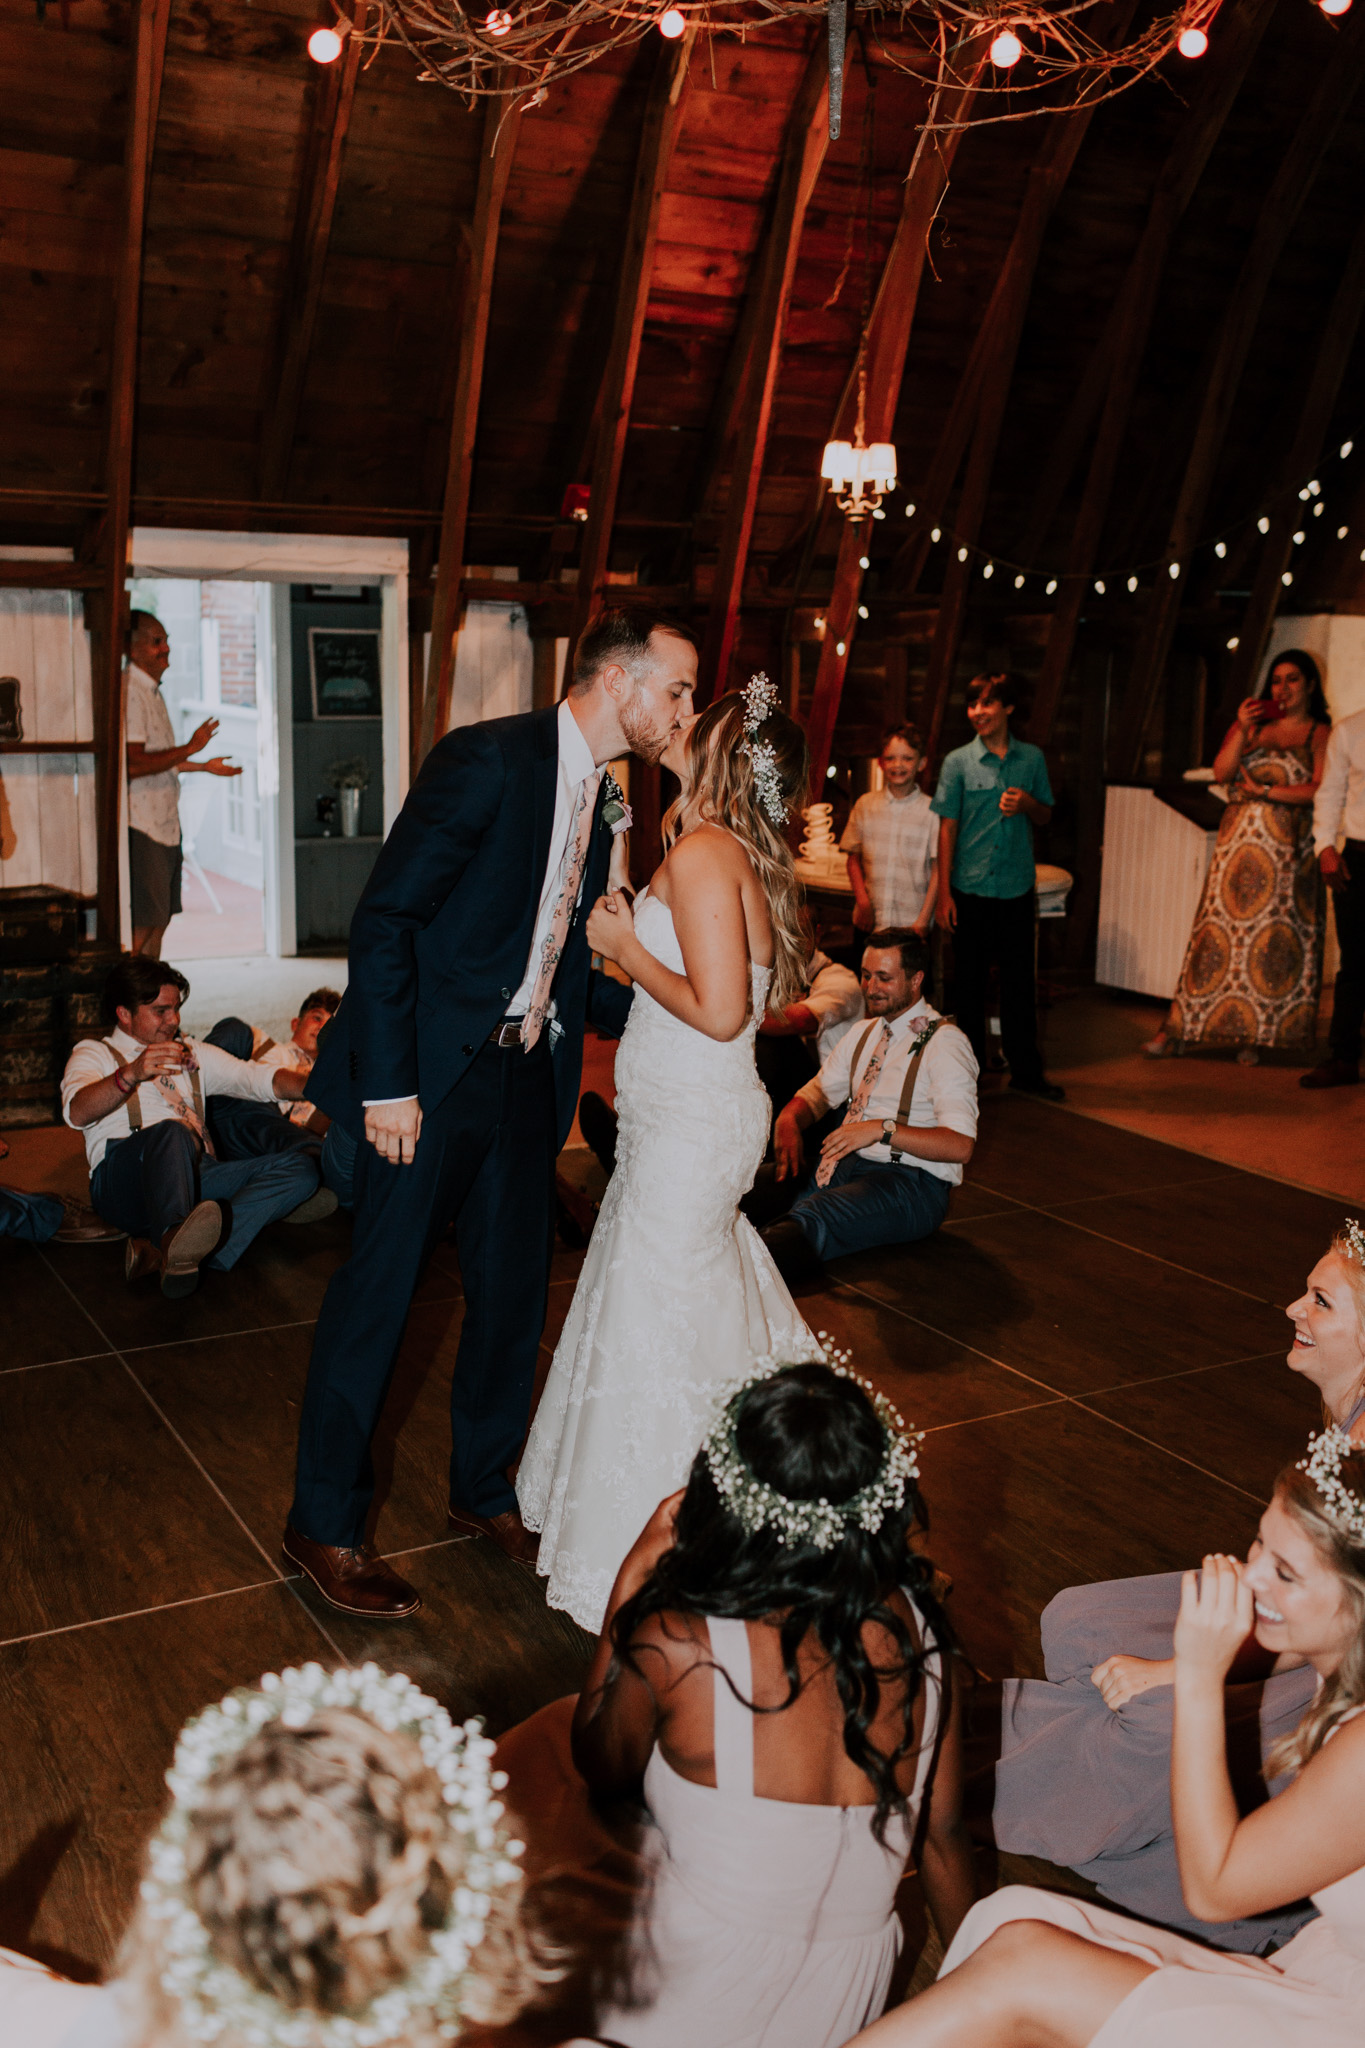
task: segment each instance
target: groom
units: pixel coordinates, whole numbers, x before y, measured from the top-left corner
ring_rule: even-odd
[[[602,767],[627,751],[655,763],[691,711],[698,656],[687,631],[656,612],[606,609],[579,640],[570,694],[555,708],[455,729],[432,750],[383,848],[351,923],[349,988],[321,1047],[306,1095],[357,1138],[353,1252],[330,1282],[318,1322],[301,1416],[296,1488],[282,1549],[332,1606],[369,1618],[404,1618],[421,1599],[365,1539],[374,1486],[371,1446],[416,1285],[433,1246],[454,1218],[466,1306],[451,1390],[450,1525],[488,1535],[520,1563],[533,1563],[536,1542],[522,1526],[507,1473],[524,1439],[547,1294],[553,1227],[553,1162],[575,1115],[586,1014],[619,1032],[610,1004],[625,991],[589,970],[585,914],[606,884],[610,838]]]

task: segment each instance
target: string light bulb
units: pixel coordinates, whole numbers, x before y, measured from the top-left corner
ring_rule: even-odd
[[[860,569],[865,571],[870,568],[870,558],[864,555],[859,558],[859,565]]]
[[[867,605],[858,605],[858,617],[863,620],[867,620],[870,615]]]
[[[1258,531],[1263,535],[1268,533],[1270,522],[1268,517],[1262,515],[1257,521]]]
[[[1095,592],[1100,595],[1104,595],[1106,591],[1105,581],[1101,578],[1096,578],[1094,584]]]
[[[1195,27],[1186,27],[1178,37],[1176,47],[1182,56],[1191,60],[1201,58],[1208,50],[1208,36],[1202,29]]]
[[[1045,587],[1045,594],[1050,595],[1054,595],[1058,587],[1057,579],[1054,578],[1049,580]]]
[[[965,547],[959,547],[957,554],[958,563],[965,563],[968,558],[968,549]]]
[[[1288,586],[1293,582],[1293,574],[1289,571],[1285,571],[1280,578],[1283,585]]]
[[[1220,540],[1215,545],[1214,551],[1216,556],[1220,559],[1225,558],[1227,553],[1226,544]]]
[[[1237,651],[1240,643],[1238,636],[1234,635],[1226,641],[1227,650],[1233,652]]]
[[[1311,496],[1319,496],[1322,488],[1319,480],[1315,478],[1309,481],[1307,487],[1307,493]]]
[[[941,538],[941,530],[937,525],[931,529],[930,539],[932,543],[937,544]]]
[[[1172,580],[1178,579],[1180,572],[1180,565],[1178,561],[1173,561],[1168,566],[1168,574]]]
[[[982,570],[983,578],[990,579],[994,573],[994,564],[987,561]]]
[[[1321,12],[1325,15],[1331,17],[1341,16],[1348,12],[1353,0],[1318,0]]]
[[[1341,446],[1339,452],[1339,457],[1344,460],[1349,457],[1353,449],[1353,440],[1347,439]]]
[[[842,641],[836,642],[836,652],[837,656],[842,658],[845,654],[846,650],[846,643]]]
[[[1319,499],[1313,508],[1313,516],[1322,516],[1325,510],[1325,501]]]
[[[321,65],[331,64],[340,56],[342,49],[342,39],[335,30],[328,28],[317,28],[309,37],[307,45],[308,54],[313,61]]]
[[[905,515],[908,519],[914,516],[916,509],[915,503],[907,502],[905,506]]]
[[[500,38],[509,33],[513,25],[512,15],[507,9],[494,9],[487,14],[484,24],[486,32],[493,38]]]
[[[1020,59],[1023,53],[1023,46],[1019,37],[1011,30],[1007,29],[1000,32],[993,40],[989,48],[989,55],[993,64],[1002,69],[1012,68]]]
[[[1304,543],[1306,536],[1304,531],[1301,529],[1293,533],[1292,540],[1295,545],[1301,545]]]
[[[1138,588],[1138,579],[1136,575],[1130,575],[1127,581],[1127,588],[1130,593],[1135,593]]]
[[[1341,525],[1337,530],[1336,536],[1338,540],[1343,540],[1347,537],[1349,530],[1348,525]]]
[[[659,16],[658,23],[659,32],[667,39],[673,40],[682,37],[686,28],[686,19],[680,8],[672,7],[667,9]]]
[[[1026,578],[1023,574],[1016,574],[1014,581],[1014,587],[1019,590],[1024,586]]]

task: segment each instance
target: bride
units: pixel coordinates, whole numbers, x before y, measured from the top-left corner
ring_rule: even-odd
[[[615,1067],[619,1124],[617,1160],[518,1475],[518,1500],[526,1528],[541,1531],[538,1571],[548,1578],[548,1601],[598,1633],[618,1568],[659,1500],[682,1486],[709,1421],[714,1390],[749,1369],[752,1358],[777,1351],[793,1359],[819,1353],[758,1234],[737,1211],[767,1147],[771,1107],[754,1069],[754,1036],[769,1001],[779,1010],[803,988],[798,886],[782,829],[808,782],[808,754],[802,730],[776,707],[776,690],[760,675],[744,691],[725,695],[676,734],[661,760],[680,778],[682,793],[663,821],[666,858],[632,908],[619,891],[600,898],[588,919],[588,944],[631,976],[636,992]]]

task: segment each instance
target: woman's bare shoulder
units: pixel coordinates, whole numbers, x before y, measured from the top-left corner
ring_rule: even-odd
[[[648,1674],[656,1694],[668,1691],[690,1675],[700,1663],[709,1661],[709,1637],[701,1617],[670,1610],[649,1615],[632,1634],[629,1647],[632,1656]]]
[[[676,841],[664,865],[672,874],[693,884],[707,880],[725,880],[741,884],[752,869],[744,848],[733,835],[718,825],[703,823]]]

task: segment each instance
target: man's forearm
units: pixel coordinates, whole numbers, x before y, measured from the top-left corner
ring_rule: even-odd
[[[135,780],[178,768],[187,761],[192,750],[188,744],[154,753],[142,752],[135,754],[128,752],[127,769],[129,780]]]
[[[914,1127],[897,1123],[891,1149],[919,1158],[940,1163],[967,1164],[974,1149],[974,1140],[946,1125],[930,1127]]]

